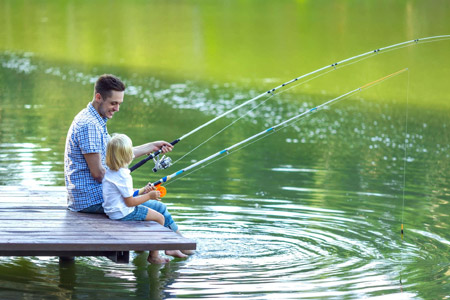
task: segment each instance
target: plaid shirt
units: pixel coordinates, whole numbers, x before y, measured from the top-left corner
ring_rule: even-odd
[[[80,112],[74,119],[68,132],[66,141],[64,161],[65,161],[65,166],[64,170],[66,187],[68,192],[68,206],[71,211],[79,211],[96,204],[103,203],[102,190],[102,184],[98,182],[91,176],[89,168],[83,154],[92,153],[100,153],[103,166],[106,168],[105,157],[106,159],[106,150],[107,144],[110,138],[106,126],[107,118],[102,118],[90,102],[87,107]]]

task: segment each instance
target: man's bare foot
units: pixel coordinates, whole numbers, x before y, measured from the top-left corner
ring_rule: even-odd
[[[168,258],[164,258],[160,256],[159,255],[158,251],[151,251],[148,256],[147,261],[151,264],[161,264],[168,263],[170,260]]]
[[[193,255],[195,252],[195,250],[181,250],[181,252],[187,255]]]
[[[186,258],[187,256],[187,255],[183,253],[179,250],[166,250],[165,253],[167,255],[179,258]]]
[[[181,254],[184,254],[184,256],[181,256],[182,258],[187,257],[186,255],[191,255],[195,253],[195,251],[193,250],[182,250],[181,249]],[[183,236],[179,230],[178,230],[175,232],[181,236]],[[166,255],[170,255],[173,256],[175,255],[168,254],[166,250]],[[179,252],[180,252],[179,250],[174,250]],[[179,257],[179,256],[175,256],[175,257]]]

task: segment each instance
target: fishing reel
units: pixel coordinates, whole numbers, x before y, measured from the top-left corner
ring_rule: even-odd
[[[155,164],[155,166],[152,170],[154,171],[152,172],[157,172],[159,170],[166,169],[171,166],[172,162],[171,158],[164,155],[163,155],[160,159],[158,155],[155,159],[154,157],[153,160]]]

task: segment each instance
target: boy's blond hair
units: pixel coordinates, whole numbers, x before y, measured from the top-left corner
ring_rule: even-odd
[[[130,138],[124,134],[114,134],[111,139],[107,144],[106,159],[106,165],[112,170],[117,171],[121,168],[127,167],[133,159],[133,151],[132,142]]]

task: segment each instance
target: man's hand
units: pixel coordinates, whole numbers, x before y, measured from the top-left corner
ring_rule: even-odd
[[[144,155],[148,155],[159,150],[164,154],[169,152],[172,151],[173,147],[171,144],[165,141],[156,141],[154,142],[153,142],[134,147],[133,150],[134,156],[137,157]]]

